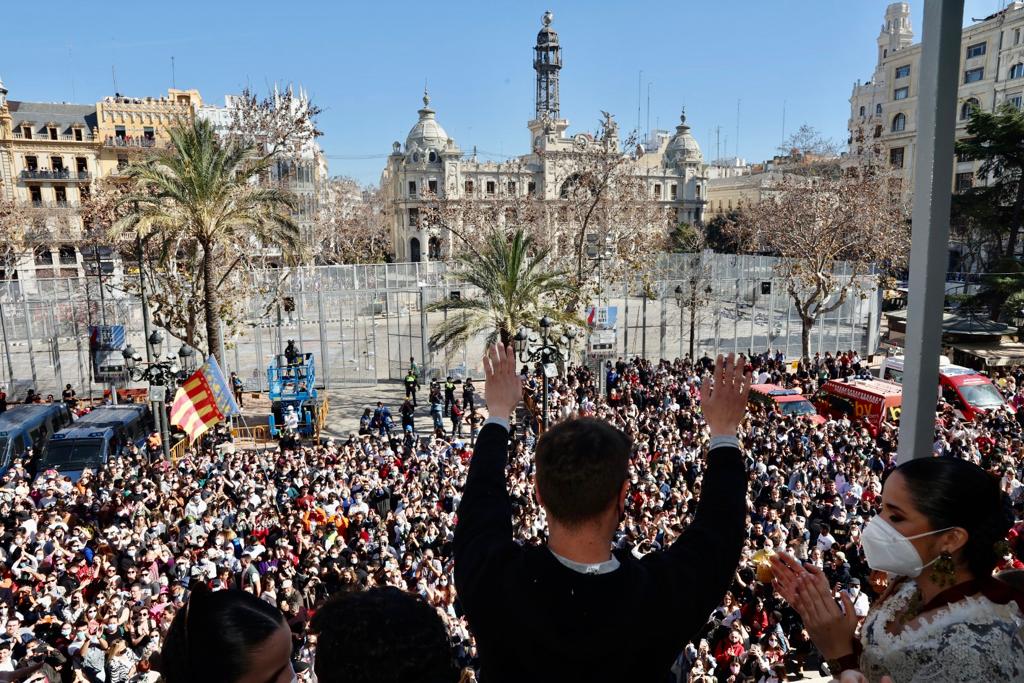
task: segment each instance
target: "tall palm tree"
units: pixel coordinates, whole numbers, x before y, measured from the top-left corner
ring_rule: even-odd
[[[284,254],[292,253],[298,246],[299,228],[290,215],[296,201],[291,193],[258,184],[259,175],[266,171],[272,160],[260,157],[255,148],[220,139],[211,123],[197,119],[169,131],[170,145],[145,161],[129,166],[125,174],[133,181],[132,192],[120,203],[129,211],[111,227],[114,233],[134,232],[144,239],[156,240],[165,263],[186,252],[196,255],[192,265],[201,268],[202,293],[208,351],[220,360],[222,302],[218,289],[237,267],[266,246],[279,247]]]
[[[551,271],[547,263],[547,253],[533,253],[533,240],[520,228],[510,236],[499,230],[490,233],[481,251],[461,256],[451,278],[479,289],[479,296],[440,300],[428,306],[429,311],[447,310],[451,315],[431,336],[429,342],[431,349],[463,347],[469,338],[486,333],[488,345],[500,341],[505,345],[509,345],[519,328],[535,325],[542,316],[549,316],[556,324],[569,325],[583,324],[576,315],[565,310],[564,302],[576,293],[563,271]]]

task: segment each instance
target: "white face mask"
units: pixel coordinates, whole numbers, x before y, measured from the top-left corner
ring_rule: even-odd
[[[946,528],[909,537],[904,536],[889,523],[877,514],[865,526],[861,535],[861,541],[868,565],[871,569],[914,578],[920,575],[921,571],[936,561],[938,556],[927,563],[923,562],[917,550],[910,541],[919,538],[947,531],[953,527]]]

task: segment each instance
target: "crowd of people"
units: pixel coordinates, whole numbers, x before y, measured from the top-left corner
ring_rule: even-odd
[[[470,381],[459,389],[450,378],[429,387],[427,406],[415,405],[417,381],[410,383],[398,426],[384,402],[366,410],[357,433],[321,442],[241,449],[206,439],[174,463],[130,446],[124,456],[72,483],[54,471],[31,476],[29,462],[17,461],[0,479],[0,673],[32,665],[51,681],[155,682],[170,665],[160,657],[176,615],[187,625],[190,595],[240,589],[259,600],[287,626],[291,660],[300,681],[312,680],[317,644],[316,615],[329,597],[388,586],[413,595],[436,612],[446,629],[454,671],[474,681],[481,660],[455,585],[453,543],[459,506],[476,436],[486,408]],[[885,422],[876,437],[854,419],[831,419],[822,424],[753,406],[738,430],[748,482],[744,548],[726,594],[700,631],[680,653],[665,681],[774,683],[805,671],[828,672],[827,656],[815,645],[794,593],[772,583],[768,557],[781,550],[823,576],[829,590],[863,618],[885,589],[883,578],[868,568],[862,540],[866,526],[877,513],[884,478],[895,466],[897,425]],[[637,358],[614,361],[599,378],[590,368],[571,366],[548,383],[550,422],[593,416],[619,428],[632,442],[626,505],[612,544],[638,558],[669,546],[690,525],[701,494],[710,436],[700,408],[700,388],[711,368],[711,359],[660,361]],[[974,463],[998,478],[1014,521],[1024,520],[1024,410],[995,409],[969,424],[940,402],[937,409],[935,454]],[[507,474],[514,537],[520,544],[538,546],[545,541],[547,519],[533,492],[534,450],[541,426],[537,415],[520,408],[511,427]],[[757,380],[810,391],[825,379],[866,373],[866,364],[853,353],[817,356],[793,369],[779,354],[758,354],[748,360]],[[1024,526],[1014,526],[1001,546],[998,569],[1021,569],[1019,536]],[[1015,406],[1024,407],[1024,370],[1017,368],[998,376],[998,385]],[[522,380],[527,405],[539,393],[542,375],[523,367]]]

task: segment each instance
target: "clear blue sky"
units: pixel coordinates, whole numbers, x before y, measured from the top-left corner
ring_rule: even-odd
[[[220,102],[249,83],[263,91],[273,81],[302,83],[325,110],[320,123],[331,172],[375,184],[394,140],[403,140],[416,119],[425,78],[441,123],[467,153],[475,145],[487,153],[511,155],[528,151],[526,123],[533,111],[532,48],[544,9],[552,9],[563,47],[561,110],[575,131],[595,129],[601,109],[615,113],[623,131],[636,127],[638,71],[643,70],[641,128],[647,125],[647,87],[651,84],[650,126],[673,127],[683,104],[706,158],[715,156],[715,127],[720,125],[723,155],[736,153],[737,99],[740,103],[738,155],[756,161],[770,157],[781,139],[784,100],[787,132],[806,122],[845,142],[851,85],[857,79],[869,79],[874,65],[874,45],[888,0],[659,1],[557,0],[392,2],[184,0],[156,5],[108,0],[96,7],[58,0],[46,5],[44,33],[26,29],[10,16],[0,73],[14,100],[93,102],[113,92],[111,66],[115,65],[118,91],[131,96],[158,96],[171,85],[171,55],[175,57],[177,86],[199,88],[205,100]],[[966,0],[965,17],[982,17],[1001,8],[1001,0]],[[910,0],[915,36],[919,40],[924,0]]]

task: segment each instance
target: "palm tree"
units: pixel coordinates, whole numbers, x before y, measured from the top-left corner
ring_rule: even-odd
[[[498,230],[491,232],[480,252],[461,256],[451,278],[480,290],[474,298],[444,299],[428,306],[428,310],[455,312],[430,336],[429,343],[431,350],[464,346],[469,338],[486,333],[487,344],[498,342],[508,346],[519,328],[533,326],[543,316],[549,316],[557,325],[582,325],[575,313],[565,311],[564,303],[576,293],[563,271],[551,271],[547,265],[547,253],[533,254],[533,240],[520,228],[509,236]]]
[[[231,141],[221,141],[211,123],[198,119],[169,130],[170,145],[146,161],[129,166],[124,175],[133,180],[132,191],[121,203],[129,211],[111,227],[114,233],[132,232],[147,240],[156,240],[164,264],[183,254],[193,253],[192,265],[200,269],[208,353],[220,358],[222,304],[219,288],[238,267],[265,246],[279,247],[285,255],[297,249],[299,228],[290,215],[296,201],[291,193],[257,184],[257,180],[273,160],[259,157],[254,148]]]

